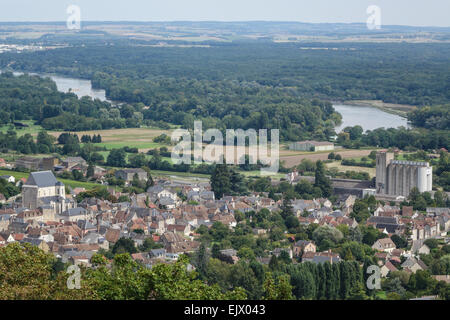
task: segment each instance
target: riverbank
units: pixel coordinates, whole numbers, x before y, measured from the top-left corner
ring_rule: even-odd
[[[400,116],[406,118],[408,112],[412,111],[417,108],[416,106],[400,104],[386,103],[380,100],[348,100],[341,103],[347,105],[365,107],[374,107],[388,113]]]

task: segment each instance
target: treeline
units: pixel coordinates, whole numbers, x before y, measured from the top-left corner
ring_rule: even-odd
[[[367,146],[370,146],[386,148],[396,147],[405,150],[434,150],[442,148],[449,149],[450,145],[450,130],[431,130],[420,128],[409,129],[402,127],[399,128],[388,128],[390,129],[381,128],[370,130],[366,132],[352,135],[349,128],[338,134],[337,143],[347,148],[359,148]],[[360,126],[354,126],[360,128]]]
[[[96,135],[95,134],[91,137],[90,135],[83,135],[81,138],[81,142],[84,143],[101,143],[102,141],[101,135],[100,134]]]
[[[0,249],[0,270],[2,270],[0,300],[128,300],[184,300],[205,300],[246,299],[246,295],[241,288],[223,291],[216,285],[207,285],[196,278],[196,273],[187,271],[187,262],[185,258],[173,264],[159,264],[150,269],[134,261],[128,253],[117,255],[110,261],[100,254],[95,255],[90,259],[95,268],[85,268],[81,266],[80,289],[70,289],[68,283],[76,285],[76,282],[70,280],[67,270],[69,263],[64,263],[60,260],[36,247],[29,244],[12,243]],[[12,264],[16,268],[9,268]]]
[[[125,106],[122,108],[114,107],[108,102],[101,101],[97,99],[93,100],[87,96],[79,98],[73,93],[63,93],[58,91],[55,83],[50,79],[27,75],[15,76],[9,72],[0,73],[0,125],[6,125],[18,120],[33,120],[47,130],[79,131],[88,130],[98,130],[115,128],[138,127],[144,123],[142,113],[137,111],[129,114],[130,107]],[[156,124],[152,121],[148,120],[145,124]]]
[[[299,299],[328,300],[348,299],[355,300],[363,300],[368,298],[365,289],[365,283],[363,275],[363,270],[356,261],[342,261],[344,262],[330,264],[329,262],[321,264],[316,264],[308,262],[294,265],[292,264],[287,266],[284,271],[290,276],[292,286],[295,297]]]
[[[58,146],[54,145],[56,138],[43,131],[39,132],[35,141],[32,135],[27,133],[19,137],[18,138],[17,131],[10,129],[8,129],[6,133],[0,132],[0,151],[6,153],[10,150],[14,150],[24,154],[34,154],[39,153],[46,154],[54,152],[58,152]]]
[[[427,128],[432,129],[450,130],[450,105],[443,105],[441,106],[430,106],[419,108],[408,113],[408,119],[414,126]]]

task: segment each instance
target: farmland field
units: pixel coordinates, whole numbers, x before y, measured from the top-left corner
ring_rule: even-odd
[[[303,159],[308,159],[312,161],[322,160],[327,160],[329,152],[323,152],[321,153],[305,153],[300,155],[290,156],[286,155],[280,156],[280,161],[284,161],[284,166],[289,168],[300,164]],[[345,159],[350,158],[355,158],[359,157],[368,156],[373,149],[369,149],[365,150],[345,150],[341,151],[335,150],[334,153],[339,154]]]
[[[375,176],[376,172],[376,168],[371,168],[356,166],[347,166],[341,165],[340,161],[336,161],[326,164],[327,169],[328,168],[336,168],[341,172],[351,171],[360,172],[367,172],[371,178]]]
[[[127,146],[131,148],[134,147],[138,148],[140,152],[145,152],[151,149],[158,148],[164,146],[163,144],[154,143],[153,139],[157,136],[164,134],[170,135],[170,130],[165,130],[150,128],[127,128],[123,129],[100,130],[90,131],[75,132],[80,138],[84,135],[94,135],[100,134],[103,142],[95,145],[106,147],[109,150],[115,148],[121,148]],[[63,132],[53,131],[48,133],[57,137]]]

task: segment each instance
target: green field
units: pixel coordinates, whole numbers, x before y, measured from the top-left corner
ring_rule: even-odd
[[[239,170],[239,174],[240,173],[247,177],[263,177],[261,174],[260,170],[250,171],[243,171]],[[286,175],[282,173],[277,173],[273,175],[268,176],[273,180],[280,180],[281,178],[285,178]]]
[[[166,145],[152,142],[133,142],[121,141],[117,141],[115,142],[108,142],[96,143],[95,145],[100,147],[104,147],[109,150],[113,149],[117,149],[125,147],[135,148],[142,149],[149,149],[160,148]],[[99,133],[101,134],[101,130]]]
[[[167,171],[155,170],[151,170],[151,174],[154,176],[170,176],[181,177],[190,178],[188,177],[200,178],[209,179],[211,175],[195,173],[185,172],[177,172]]]
[[[19,137],[28,133],[32,135],[37,135],[37,133],[44,129],[39,125],[34,125],[34,120],[19,120],[16,122],[20,122],[28,125],[30,127],[20,128],[16,128],[12,125],[8,125],[0,126],[0,132],[6,133],[10,128],[15,129]]]

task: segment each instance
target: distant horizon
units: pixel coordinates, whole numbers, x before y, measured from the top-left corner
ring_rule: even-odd
[[[309,0],[191,0],[168,0],[161,2],[154,0],[132,0],[122,1],[100,0],[2,0],[0,15],[0,22],[53,22],[66,21],[69,15],[67,9],[74,5],[79,7],[81,12],[81,21],[92,22],[101,21],[120,22],[125,21],[148,22],[167,22],[184,21],[207,22],[235,22],[266,21],[312,23],[341,23],[345,24],[358,23],[366,23],[370,15],[367,10],[374,5],[380,8],[381,25],[424,27],[450,27],[450,20],[447,15],[450,10],[450,0],[433,0],[425,2],[421,0],[347,0],[343,1],[329,0],[317,0],[313,3]]]
[[[82,23],[154,23],[247,23],[251,22],[274,23],[292,23],[316,25],[322,24],[337,25],[366,25],[366,22],[307,22],[301,21],[279,20],[82,20]],[[0,24],[15,24],[19,23],[34,24],[50,24],[48,23],[66,24],[65,20],[30,21],[20,20],[15,21],[0,21]],[[448,26],[430,25],[417,25],[395,24],[383,24],[381,30],[385,27],[402,27],[425,28],[429,28],[450,29],[450,25]]]

